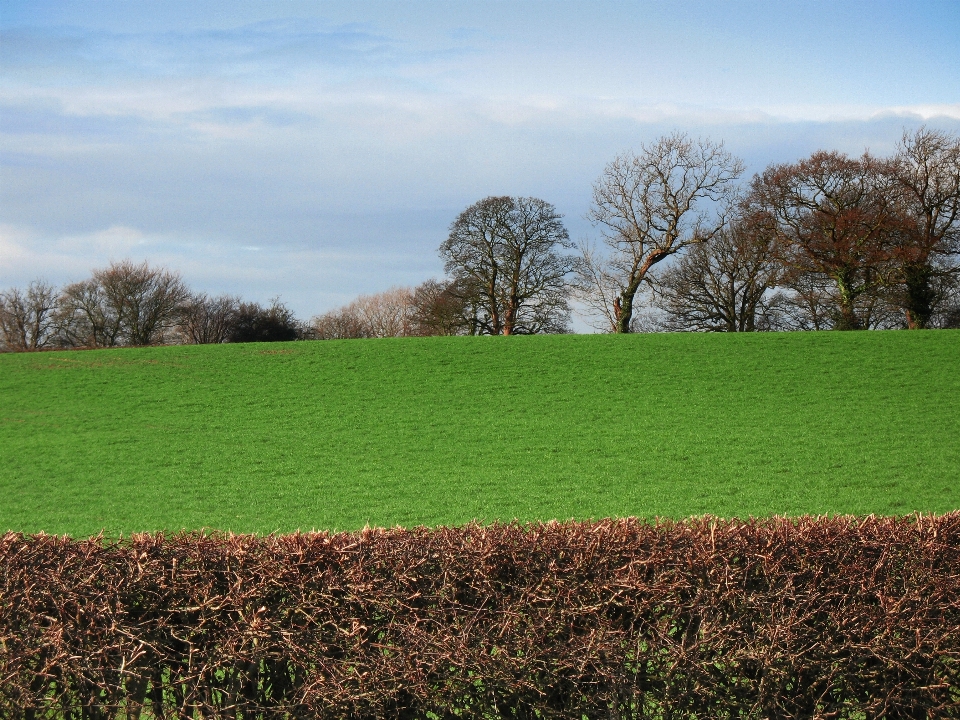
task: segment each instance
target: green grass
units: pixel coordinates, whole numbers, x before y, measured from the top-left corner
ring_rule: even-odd
[[[81,535],[201,527],[247,532],[358,528],[364,525],[454,524],[466,521],[616,516],[761,515],[773,514],[942,512],[960,508],[960,331],[907,332],[442,338],[154,348],[0,355],[0,529]]]

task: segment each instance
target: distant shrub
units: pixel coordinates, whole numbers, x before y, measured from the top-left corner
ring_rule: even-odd
[[[301,327],[293,312],[277,299],[274,299],[269,307],[264,307],[255,302],[241,303],[236,307],[227,336],[228,342],[266,342],[289,341],[300,339],[302,332]]]

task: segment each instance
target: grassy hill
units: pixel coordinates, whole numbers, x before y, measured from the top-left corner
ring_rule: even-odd
[[[74,534],[206,527],[248,532],[321,528],[352,529],[365,525],[454,524],[474,519],[535,519],[614,516],[763,515],[778,513],[900,513],[960,509],[960,331],[906,332],[442,338],[178,347],[0,355],[0,529]]]

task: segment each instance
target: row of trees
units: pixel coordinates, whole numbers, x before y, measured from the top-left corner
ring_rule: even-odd
[[[960,140],[942,133],[923,129],[903,137],[895,157],[877,159],[867,154],[854,159],[835,152],[818,152],[798,163],[773,165],[753,179],[746,191],[731,198],[729,220],[708,240],[701,240],[649,286],[653,304],[661,311],[660,324],[671,329],[733,330],[910,327],[960,327],[957,256],[960,251]]]
[[[170,343],[206,343],[293,340],[302,336],[303,328],[290,310],[277,300],[267,306],[230,296],[210,297],[205,294],[191,292],[176,272],[124,260],[93,272],[90,278],[59,289],[44,281],[34,281],[26,289],[14,288],[0,293],[0,339],[4,350],[23,351],[59,348],[92,348],[152,345]]]
[[[612,160],[595,183],[589,218],[599,230],[601,242],[573,244],[553,205],[532,197],[487,197],[458,215],[439,250],[448,278],[362,297],[303,324],[277,299],[268,308],[230,296],[211,297],[190,292],[176,273],[126,261],[93,272],[90,279],[58,289],[41,281],[0,293],[0,332],[6,350],[136,345],[464,334],[501,335],[569,332],[572,301],[577,301],[598,330],[621,333],[651,330],[747,331],[773,330],[960,327],[960,138],[925,128],[904,136],[892,158],[819,151],[796,163],[771,165],[745,186],[739,183],[745,166],[720,144],[675,133]]]
[[[449,280],[365,297],[319,319],[320,337],[355,337],[449,333],[502,335],[568,331],[572,300],[578,301],[597,330],[620,333],[655,330],[742,331],[772,330],[960,327],[960,140],[945,133],[924,128],[904,135],[893,158],[852,157],[836,152],[818,152],[796,163],[772,165],[745,186],[739,183],[745,166],[719,144],[675,133],[611,161],[595,184],[589,218],[600,231],[601,242],[573,245],[556,209],[541,199],[521,197],[488,197],[467,208],[456,218],[440,251]]]
[[[477,334],[484,331],[473,307],[465,303],[456,283],[429,280],[414,289],[394,288],[380,294],[361,296],[347,306],[303,322],[277,298],[266,306],[229,295],[213,296],[190,291],[179,275],[166,269],[124,261],[93,271],[89,279],[59,288],[41,280],[0,293],[0,350],[10,351],[238,342],[262,342],[312,339],[365,338],[434,335]]]

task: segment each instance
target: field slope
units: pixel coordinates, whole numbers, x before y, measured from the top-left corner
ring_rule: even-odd
[[[941,512],[960,508],[960,331],[909,332],[440,338],[154,348],[0,355],[0,528],[79,535],[203,527],[246,532],[357,528],[364,525],[454,524],[476,519],[718,515]]]

